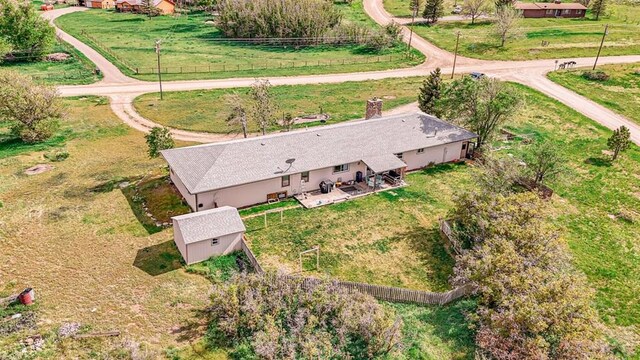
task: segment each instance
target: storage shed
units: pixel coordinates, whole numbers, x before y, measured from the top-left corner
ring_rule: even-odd
[[[223,255],[241,249],[242,237],[245,231],[245,227],[236,208],[226,206],[222,207],[173,217],[174,240],[183,258],[187,264],[191,264],[203,261],[215,255]]]

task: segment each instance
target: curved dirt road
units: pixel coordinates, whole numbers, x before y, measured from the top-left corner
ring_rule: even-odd
[[[626,118],[594,102],[550,81],[545,76],[547,72],[554,70],[555,63],[552,59],[521,61],[490,61],[474,59],[458,56],[456,64],[456,73],[480,71],[494,77],[523,84],[542,92],[611,129],[624,125],[630,129],[633,142],[640,145],[640,126]],[[78,49],[101,69],[104,75],[104,79],[96,84],[72,86],[60,86],[59,90],[63,96],[93,95],[108,96],[111,100],[111,108],[124,122],[141,131],[147,132],[156,124],[138,114],[132,105],[133,99],[141,94],[159,91],[156,83],[137,80],[126,76],[115,66],[93,49],[58,28],[57,33],[66,41]],[[436,67],[441,67],[444,74],[450,74],[453,63],[453,54],[432,44],[413,33],[412,46],[427,56],[425,63],[411,68],[341,74],[290,76],[268,78],[273,85],[289,85],[331,83],[371,80],[399,77],[423,76]],[[163,91],[183,91],[192,90],[248,87],[254,82],[254,78],[235,78],[233,79],[174,81],[163,82]],[[238,135],[203,133],[172,129],[172,133],[177,139],[198,142],[211,142],[232,139]],[[378,23],[383,25],[395,21],[399,23],[407,21],[393,17],[383,9],[382,0],[364,0],[364,11]],[[601,57],[598,64],[640,62],[640,55]],[[71,7],[47,12],[42,15],[50,20],[71,12],[88,10],[84,8]],[[568,60],[576,61],[578,67],[591,65],[595,58],[581,58],[577,59],[557,59],[561,62]],[[403,37],[406,42],[409,37],[409,29],[403,25]]]

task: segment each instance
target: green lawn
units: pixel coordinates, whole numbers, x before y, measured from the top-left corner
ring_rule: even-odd
[[[388,69],[416,65],[425,58],[414,50],[407,58],[406,47],[402,45],[375,54],[359,46],[350,45],[336,46],[313,46],[298,48],[290,46],[256,45],[227,42],[218,29],[204,23],[212,17],[203,13],[197,13],[149,18],[142,15],[117,13],[104,10],[92,10],[65,15],[55,20],[58,26],[101,52],[127,74],[146,80],[155,80],[154,70],[157,65],[154,43],[156,39],[162,39],[162,69],[165,79],[225,78],[243,76],[267,76],[347,72]],[[361,2],[350,4],[337,4],[343,11],[345,22],[354,22],[373,27],[378,26],[363,14]],[[135,75],[135,68],[145,75]]]
[[[48,84],[61,85],[72,85],[89,84],[97,81],[101,78],[94,74],[95,65],[91,62],[79,52],[65,43],[57,43],[50,53],[59,52],[63,52],[73,55],[69,60],[62,62],[51,62],[47,61],[31,62],[11,62],[0,63],[0,70],[13,70],[31,76],[37,81],[41,81]]]
[[[627,64],[599,66],[598,69],[607,73],[611,77],[605,81],[595,81],[586,79],[581,76],[583,72],[590,69],[575,69],[564,71],[549,72],[548,77],[555,82],[612,110],[640,124],[640,63],[634,64]]]
[[[392,79],[360,82],[348,82],[337,84],[278,86],[272,88],[275,100],[280,108],[280,112],[289,112],[294,116],[317,114],[321,112],[327,113],[331,116],[327,123],[335,123],[364,117],[366,100],[376,96],[384,99],[384,108],[388,109],[417,100],[417,89],[423,78]],[[158,94],[146,94],[137,98],[134,104],[138,112],[144,117],[161,124],[180,129],[219,133],[227,133],[231,131],[225,120],[229,112],[223,98],[225,94],[235,91],[246,96],[247,89],[222,89],[220,90],[203,90],[183,92],[170,92],[164,94],[164,100],[160,102]],[[251,124],[250,131],[257,131],[257,125]],[[307,123],[306,126],[315,125],[320,123]]]
[[[410,2],[409,0],[383,0],[383,3],[385,10],[394,16],[398,17],[411,18]],[[455,3],[460,5],[464,2],[461,0],[444,0],[443,4],[445,16],[449,15],[453,9]],[[416,17],[417,20],[422,20],[421,14],[424,7],[424,1],[419,2],[422,6]]]
[[[459,50],[460,55],[475,58],[497,60],[524,60],[528,59],[580,57],[595,56],[599,47],[605,24],[609,24],[609,31],[601,55],[624,55],[640,53],[640,5],[629,5],[609,4],[610,15],[598,21],[592,20],[589,13],[585,19],[521,19],[519,34],[516,38],[508,40],[504,47],[500,47],[500,40],[494,35],[491,21],[480,21],[473,25],[468,21],[442,22],[432,26],[424,24],[413,27],[416,33],[439,47],[454,52],[457,31],[461,32]],[[548,41],[550,45],[542,47],[542,41]]]

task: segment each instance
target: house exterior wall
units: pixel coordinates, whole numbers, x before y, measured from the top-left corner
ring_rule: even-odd
[[[289,186],[282,187],[282,177],[231,187],[203,193],[197,194],[197,205],[195,195],[190,195],[178,177],[172,171],[170,175],[172,180],[191,208],[195,211],[200,211],[222,206],[229,206],[240,208],[267,202],[267,194],[286,191],[288,197],[300,193],[301,182],[301,173],[290,174]],[[426,167],[431,163],[439,163],[460,160],[462,145],[465,141],[425,148],[423,153],[418,153],[418,149],[409,151],[403,153],[403,160],[407,165],[407,170],[415,170]],[[333,173],[334,167],[313,170],[309,172],[309,182],[305,184],[305,191],[318,190],[320,182],[327,179],[336,182],[340,179],[344,182],[355,180],[357,171],[361,171],[366,176],[367,166],[363,161],[350,163],[348,171]]]
[[[175,9],[175,6],[172,4],[166,1],[162,1],[156,6],[162,13],[163,14],[173,14]]]
[[[177,227],[176,222],[174,219],[173,221],[174,237],[174,241],[183,259],[185,259],[185,263],[187,260],[186,244],[185,244],[181,233],[178,226]]]
[[[528,18],[553,18],[557,17],[568,18],[580,18],[585,16],[586,11],[577,9],[570,9],[560,10],[560,15],[556,15],[556,9],[524,9],[523,12],[523,17]]]
[[[170,169],[170,178],[173,183],[187,202],[191,209],[195,211],[196,209],[196,199],[195,195],[191,195],[186,188],[178,176]]]
[[[241,249],[242,233],[236,233],[232,234],[226,235],[217,238],[218,240],[218,244],[212,246],[212,239],[209,239],[193,243],[187,244],[186,245],[188,256],[189,257],[184,259],[187,264],[192,264],[206,260],[215,255],[224,255]]]

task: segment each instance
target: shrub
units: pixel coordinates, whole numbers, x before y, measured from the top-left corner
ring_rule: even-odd
[[[599,71],[587,71],[583,72],[582,77],[588,80],[597,81],[607,81],[610,77],[609,75],[602,71],[598,70]]]
[[[323,0],[222,0],[218,4],[219,14],[217,25],[227,37],[246,38],[252,37],[263,38],[304,38],[312,41],[319,38],[340,23],[341,17],[340,13],[331,1]]]
[[[319,281],[313,284],[303,284],[303,280],[281,274],[270,273],[265,275],[241,274],[234,277],[233,281],[214,285],[210,310],[211,324],[207,339],[213,342],[225,341],[236,349],[233,358],[288,359],[311,358],[372,358],[389,354],[397,350],[402,322],[375,301],[371,296],[359,293],[349,293],[334,283]]]
[[[4,39],[7,44],[11,46],[11,50],[16,59],[23,61],[36,61],[41,59],[43,55],[47,53],[55,41],[55,30],[45,19],[40,17],[30,1],[0,0],[0,39]]]
[[[150,158],[154,158],[160,156],[160,151],[173,148],[175,145],[173,138],[169,129],[168,128],[156,126],[151,129],[151,130],[145,137],[148,147],[148,153]]]
[[[58,150],[44,154],[44,157],[48,160],[54,162],[58,162],[66,160],[69,156],[69,154],[66,150],[62,149],[63,150]]]
[[[398,42],[401,38],[401,28],[396,23],[392,23],[387,25],[382,29],[376,31],[369,35],[365,42],[365,46],[370,49],[375,51],[379,51],[390,48]]]

